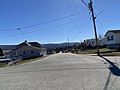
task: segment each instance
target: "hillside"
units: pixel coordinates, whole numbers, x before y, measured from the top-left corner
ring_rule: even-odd
[[[15,45],[0,45],[0,48],[3,50],[11,50],[15,49]]]
[[[43,44],[45,48],[53,49],[54,48],[60,48],[68,46],[67,45],[67,43],[59,43],[57,44]],[[15,49],[15,45],[0,45],[0,48],[3,50],[11,50]],[[69,46],[73,46],[75,44],[76,45],[80,44],[77,42],[76,42],[69,43]]]

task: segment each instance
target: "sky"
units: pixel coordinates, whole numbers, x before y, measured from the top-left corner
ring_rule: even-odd
[[[29,42],[33,42],[36,41],[43,44],[50,43],[61,43],[65,42],[69,39],[70,42],[80,42],[86,39],[92,38],[96,37],[94,36],[94,32],[91,14],[88,8],[83,4],[81,0],[0,0],[0,45],[7,45],[18,44],[26,40]],[[103,35],[107,32],[105,31],[111,30],[120,29],[120,5],[120,0],[93,0],[94,14],[95,12],[96,20],[97,32],[98,36],[100,35],[105,36]],[[89,3],[89,0],[84,0],[86,4]]]

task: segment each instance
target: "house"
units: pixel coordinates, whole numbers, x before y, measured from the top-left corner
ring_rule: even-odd
[[[97,46],[96,39],[88,39],[84,41],[86,47],[96,47]],[[105,38],[101,38],[103,39],[98,39],[98,44],[101,48],[102,47],[106,45],[106,41]]]
[[[106,44],[108,48],[113,49],[120,49],[120,30],[108,30],[105,35],[106,40]]]
[[[86,46],[88,46],[95,47],[96,45],[96,39],[87,39],[86,41],[85,39]]]
[[[46,49],[42,47],[44,46],[42,45],[37,42],[30,42],[24,41],[26,42],[21,43],[18,45],[16,45],[16,49],[12,50],[10,53],[10,57],[13,59],[21,59],[19,58],[24,59],[29,58],[42,56],[46,54]]]

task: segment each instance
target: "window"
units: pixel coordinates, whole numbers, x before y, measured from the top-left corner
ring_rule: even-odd
[[[93,40],[92,43],[93,44],[94,44]]]
[[[23,54],[26,54],[25,50],[24,52],[23,50]]]
[[[107,37],[107,41],[111,41],[114,40],[114,36],[112,35],[111,37]]]
[[[31,54],[33,54],[33,51],[31,51]]]
[[[15,51],[13,54],[16,55]]]
[[[113,34],[111,37],[111,40],[114,40]]]
[[[107,37],[107,41],[110,41],[110,39],[111,38]]]

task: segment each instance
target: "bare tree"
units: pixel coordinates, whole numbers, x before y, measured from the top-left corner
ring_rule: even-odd
[[[100,39],[104,38],[104,35],[100,34],[98,35],[98,39]]]

